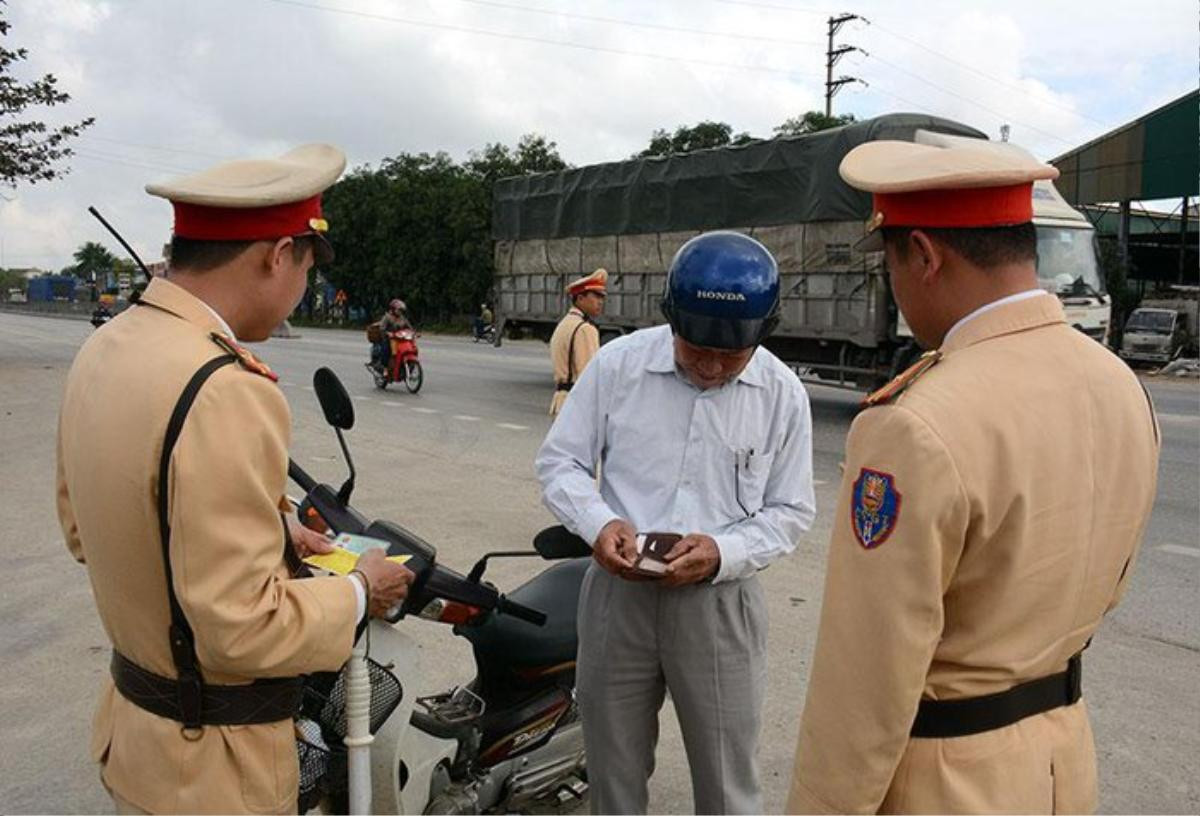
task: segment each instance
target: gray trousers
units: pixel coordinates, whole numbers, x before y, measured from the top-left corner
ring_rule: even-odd
[[[763,813],[762,798],[756,756],[766,673],[767,613],[764,592],[757,577],[732,582],[669,588],[652,581],[633,582],[611,575],[594,562],[584,578],[580,599],[577,692],[582,718],[593,814],[645,814],[648,804],[648,781],[653,771],[659,712],[668,689],[675,705],[690,767],[696,813]]]

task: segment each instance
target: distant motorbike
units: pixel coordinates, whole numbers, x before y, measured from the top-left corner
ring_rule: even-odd
[[[473,341],[477,343],[480,342],[494,343],[495,339],[495,325],[490,323],[480,327],[476,326],[473,330]]]
[[[99,305],[92,313],[90,321],[94,328],[98,328],[106,323],[114,317],[112,313],[105,305]]]
[[[301,775],[300,813],[320,803],[323,813],[407,813],[452,814],[559,812],[583,806],[588,789],[581,720],[575,698],[576,610],[582,579],[591,561],[589,545],[560,526],[538,533],[531,549],[484,554],[466,576],[438,562],[436,548],[391,520],[370,521],[349,503],[356,474],[341,432],[354,426],[353,405],[334,372],[321,368],[314,377],[314,386],[328,422],[336,428],[351,474],[341,489],[314,481],[296,462],[289,462],[289,476],[306,494],[298,509],[307,526],[386,540],[389,555],[410,556],[407,566],[417,575],[406,600],[385,620],[373,619],[355,649],[369,643],[369,699],[354,714],[348,693],[350,665],[327,687],[311,683],[305,694],[305,713],[298,723]],[[437,652],[423,656],[409,633],[413,617],[448,625],[446,631],[470,641],[474,655],[474,677],[440,693],[423,696],[422,658],[446,659]],[[531,556],[553,562],[507,596],[483,578],[489,559]],[[356,717],[375,738],[347,739],[349,717]]]
[[[387,341],[390,345],[390,359],[388,365],[384,365],[379,353],[379,346],[383,338],[382,329],[375,323],[368,327],[368,340],[372,343],[371,360],[365,364],[371,373],[376,387],[382,390],[392,383],[403,383],[410,393],[418,393],[423,383],[423,370],[418,358],[418,350],[415,342],[416,332],[410,328],[387,332]]]

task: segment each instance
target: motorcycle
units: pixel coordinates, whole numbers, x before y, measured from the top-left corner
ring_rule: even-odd
[[[492,322],[481,327],[475,327],[472,332],[473,336],[473,342],[486,342],[491,344],[495,344],[495,326]]]
[[[314,390],[345,454],[350,473],[340,490],[317,482],[292,461],[288,476],[306,492],[299,513],[308,526],[387,541],[387,555],[405,555],[416,577],[405,600],[384,619],[372,619],[355,645],[360,652],[369,643],[371,739],[346,726],[350,713],[368,709],[360,699],[356,705],[336,691],[318,699],[318,723],[298,721],[298,731],[312,736],[301,742],[302,811],[319,799],[324,813],[354,812],[472,814],[549,807],[559,810],[580,805],[587,793],[585,749],[575,696],[576,604],[591,552],[587,544],[560,526],[541,531],[533,541],[534,550],[487,552],[465,576],[437,562],[437,549],[400,525],[384,520],[369,521],[349,503],[356,472],[342,433],[354,425],[353,405],[336,375],[323,367],[314,375]],[[420,687],[417,643],[403,631],[408,617],[452,626],[452,633],[471,642],[475,663],[474,679],[446,691],[414,699],[410,690]],[[555,562],[506,596],[483,578],[489,559],[532,556]],[[314,773],[304,746],[330,754]],[[369,766],[364,758],[356,775],[353,755],[369,742]],[[353,656],[338,682],[345,680],[354,662]]]
[[[89,321],[94,328],[98,328],[104,325],[113,318],[113,314],[105,305],[101,304],[93,311]]]
[[[417,394],[423,383],[423,370],[418,358],[418,350],[415,342],[416,332],[410,328],[387,332],[386,340],[390,345],[390,359],[387,367],[383,364],[379,350],[379,344],[382,340],[382,331],[378,325],[372,324],[368,329],[368,340],[372,343],[371,360],[366,365],[372,375],[375,386],[380,389],[385,389],[390,383],[402,382],[410,393]]]

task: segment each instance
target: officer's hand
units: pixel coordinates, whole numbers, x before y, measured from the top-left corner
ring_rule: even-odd
[[[619,577],[632,568],[636,552],[636,529],[625,519],[614,519],[603,527],[593,545],[593,556],[604,569]]]
[[[334,548],[333,543],[323,534],[304,526],[297,516],[291,513],[285,513],[284,517],[293,546],[294,551],[302,559],[310,555],[332,552]]]
[[[406,567],[386,559],[384,549],[372,549],[363,554],[354,567],[365,576],[369,585],[369,614],[373,617],[382,617],[391,609],[406,598],[410,587],[415,577],[414,573]]]
[[[665,557],[668,562],[667,570],[662,582],[668,586],[678,586],[700,582],[716,575],[720,565],[720,552],[714,539],[706,535],[694,533],[686,536],[676,543]]]

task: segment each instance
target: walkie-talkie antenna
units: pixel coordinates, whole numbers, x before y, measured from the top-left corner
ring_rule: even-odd
[[[134,250],[97,210],[94,206],[89,206],[88,210],[112,235],[123,247],[137,264],[146,277],[148,283],[153,278],[152,274]]]

